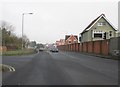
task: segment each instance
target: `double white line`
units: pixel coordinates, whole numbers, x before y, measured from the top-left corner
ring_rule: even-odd
[[[10,72],[14,72],[15,70],[16,69],[11,66],[2,64],[2,67],[8,68]]]

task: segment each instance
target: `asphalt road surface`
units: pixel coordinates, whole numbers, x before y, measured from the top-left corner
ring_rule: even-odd
[[[117,85],[118,83],[118,62],[117,60],[113,60],[101,58],[93,56],[85,55],[79,53],[69,52],[62,52],[54,53],[47,51],[45,52],[40,52],[36,54],[27,56],[3,56],[3,64],[5,64],[10,65],[14,67],[16,71],[14,72],[4,72],[3,75],[3,85]]]

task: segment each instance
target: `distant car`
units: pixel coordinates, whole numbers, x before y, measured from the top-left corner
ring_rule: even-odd
[[[53,48],[49,50],[52,52],[58,52],[60,51],[56,48]]]
[[[44,51],[44,48],[39,48],[39,51]]]

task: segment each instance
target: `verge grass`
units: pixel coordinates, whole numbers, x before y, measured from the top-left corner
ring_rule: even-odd
[[[2,52],[3,57],[4,56],[8,56],[21,55],[25,55],[32,54],[36,53],[35,50],[29,49],[23,49],[25,50],[20,50],[10,51]]]

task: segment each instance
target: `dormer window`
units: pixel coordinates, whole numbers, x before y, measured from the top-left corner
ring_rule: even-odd
[[[102,26],[106,25],[106,22],[98,22],[97,26],[98,24],[98,26]]]

